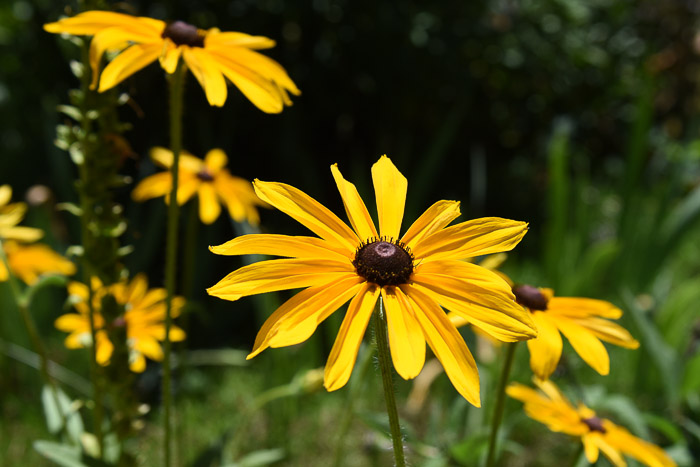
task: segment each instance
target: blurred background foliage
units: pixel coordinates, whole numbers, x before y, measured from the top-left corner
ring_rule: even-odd
[[[638,352],[611,349],[612,375],[600,378],[576,359],[565,360],[558,376],[567,379],[590,404],[597,403],[634,432],[673,448],[680,464],[691,465],[700,457],[700,224],[700,139],[698,132],[700,101],[700,4],[691,0],[547,0],[459,2],[388,2],[237,0],[197,2],[119,2],[110,6],[129,13],[272,37],[278,44],[268,54],[282,63],[303,92],[291,108],[276,116],[262,114],[234,89],[223,109],[209,108],[198,85],[186,88],[184,147],[200,157],[215,146],[229,154],[231,172],[242,177],[285,182],[305,191],[339,214],[343,207],[327,167],[336,161],[374,210],[369,168],[386,152],[408,179],[407,223],[438,199],[461,199],[464,217],[499,216],[530,221],[530,232],[503,268],[517,281],[555,287],[558,294],[608,298],[626,311],[623,322],[643,344]],[[221,218],[212,226],[198,226],[182,284],[192,301],[186,317],[189,337],[182,352],[195,363],[182,367],[178,384],[181,460],[186,465],[223,465],[259,448],[283,450],[262,452],[283,465],[304,465],[333,457],[344,413],[359,414],[348,427],[346,465],[384,465],[381,404],[377,378],[357,379],[350,388],[330,395],[300,389],[268,404],[254,401],[256,394],[287,385],[306,370],[323,365],[341,319],[338,312],[308,343],[290,350],[270,350],[246,366],[237,349],[249,350],[260,323],[288,293],[228,302],[207,297],[204,289],[241,264],[240,259],[215,257],[205,250],[249,229]],[[67,62],[79,59],[79,47],[44,32],[41,25],[75,11],[78,5],[45,1],[7,0],[0,5],[0,184],[8,183],[32,205],[26,224],[46,228],[49,242],[61,251],[80,240],[78,221],[54,209],[57,202],[75,201],[76,170],[67,154],[54,146],[56,127],[68,118],[55,110],[78,84]],[[416,465],[473,465],[483,453],[491,389],[501,361],[467,331],[463,332],[481,364],[485,409],[471,409],[441,377],[420,409],[402,409],[410,447]],[[2,353],[0,459],[4,465],[36,465],[40,456],[31,450],[31,441],[46,436],[38,400],[41,385],[35,372],[17,355],[29,346],[5,285],[0,284]],[[120,87],[130,98],[120,109],[121,119],[132,124],[118,148],[122,157],[121,173],[136,181],[157,170],[147,156],[150,147],[167,144],[166,89],[162,71],[155,64]],[[128,186],[117,192],[129,225],[122,242],[135,248],[125,263],[132,273],[147,271],[154,286],[162,282],[165,206],[161,199],[138,205],[130,200]],[[526,419],[516,403],[508,404],[505,430],[510,432],[503,465],[556,465],[556,459],[574,456],[575,448]],[[77,398],[87,370],[87,354],[65,350],[52,322],[63,310],[64,291],[53,286],[39,292],[33,310],[55,361],[72,370],[67,391]],[[142,401],[157,408],[159,365],[153,363],[136,384]],[[275,211],[262,212],[262,230],[288,234],[303,233],[302,227]],[[155,424],[134,442],[142,465],[153,465],[158,429]],[[528,381],[527,355],[521,347],[516,364],[515,379]],[[400,401],[404,402],[413,384],[399,380]],[[183,212],[183,231],[191,218],[192,203]],[[353,391],[363,391],[362,402],[348,402]],[[197,354],[198,349],[222,349],[219,354]]]

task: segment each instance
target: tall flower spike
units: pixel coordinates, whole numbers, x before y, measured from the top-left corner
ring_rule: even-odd
[[[232,175],[225,167],[227,163],[227,155],[220,149],[211,149],[202,160],[184,151],[180,153],[179,174],[179,183],[177,201],[181,206],[197,193],[199,200],[199,213],[201,221],[206,224],[211,224],[219,217],[221,210],[220,204],[223,203],[227,208],[231,217],[237,222],[248,221],[252,226],[259,223],[258,207],[266,206],[256,195],[250,182],[244,179]],[[172,177],[170,170],[152,175],[141,181],[132,193],[132,198],[138,202],[157,197],[165,196],[167,201],[172,187]],[[173,162],[172,151],[159,147],[151,149],[151,158],[159,165],[165,168],[170,168]]]
[[[275,41],[262,36],[252,36],[238,32],[222,32],[215,28],[203,30],[182,21],[168,23],[154,19],[104,11],[88,11],[75,16],[44,25],[44,29],[49,32],[93,36],[90,48],[90,61],[93,79],[91,87],[102,92],[109,89],[156,60],[168,74],[173,74],[181,57],[204,90],[211,106],[223,106],[227,97],[226,77],[257,107],[267,113],[280,113],[284,106],[292,104],[288,94],[300,95],[300,91],[280,64],[255,51],[274,47]],[[118,52],[117,56],[99,73],[100,61],[105,52]]]
[[[677,464],[659,447],[635,436],[625,429],[606,419],[598,417],[594,411],[582,404],[575,408],[551,381],[543,381],[534,379],[539,391],[517,383],[511,384],[507,389],[507,395],[524,403],[524,410],[529,417],[548,426],[550,430],[581,438],[587,460],[591,463],[596,463],[600,452],[616,467],[627,467],[623,455],[629,456],[650,467],[673,467]]]
[[[309,338],[320,323],[349,300],[349,305],[325,369],[324,383],[329,392],[343,387],[350,377],[363,336],[378,299],[382,297],[388,324],[389,345],[394,366],[398,374],[406,380],[416,377],[424,365],[426,343],[431,347],[458,392],[474,405],[480,405],[478,372],[474,359],[461,336],[445,314],[444,307],[461,314],[496,338],[510,342],[532,338],[536,333],[530,315],[516,304],[508,284],[492,272],[463,260],[471,257],[512,249],[527,232],[527,223],[498,218],[481,218],[447,227],[459,214],[459,202],[438,201],[416,220],[403,236],[399,237],[408,183],[388,157],[382,156],[372,169],[380,226],[378,231],[354,185],[343,178],[336,165],[331,166],[352,229],[321,204],[296,188],[281,183],[254,181],[254,188],[261,199],[292,217],[319,237],[304,237],[258,234],[241,236],[222,245],[210,248],[214,253],[224,255],[264,254],[284,257],[252,264],[234,271],[208,290],[209,294],[229,300],[271,291],[305,288],[277,309],[263,325],[257,336],[250,359],[269,347],[281,347],[297,344]]]

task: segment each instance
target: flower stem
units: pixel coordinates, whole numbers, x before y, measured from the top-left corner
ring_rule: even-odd
[[[172,304],[175,292],[179,207],[177,201],[179,166],[179,159],[182,143],[182,117],[184,78],[185,70],[181,59],[175,71],[170,77],[170,147],[173,154],[173,159],[171,168],[172,184],[168,207],[168,217],[165,270],[165,283],[167,292],[164,349],[163,372],[164,438],[164,465],[167,467],[171,466],[171,437],[172,433],[171,422],[172,397],[171,392],[171,349],[170,332],[172,321]]]
[[[383,306],[381,296],[378,301],[379,305],[378,313],[375,313],[374,319],[375,333],[379,363],[381,369],[384,393],[389,420],[396,467],[406,467],[403,448],[403,439],[399,422],[392,378],[392,367],[387,334],[387,324],[386,317],[383,311]]]
[[[493,467],[496,456],[496,442],[498,432],[503,415],[505,403],[505,392],[514,359],[517,342],[516,343],[506,344],[506,355],[502,370],[498,388],[496,405],[494,410],[488,452],[487,463],[487,467]]]

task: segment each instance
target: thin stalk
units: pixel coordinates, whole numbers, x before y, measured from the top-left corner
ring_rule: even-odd
[[[572,459],[571,467],[576,467],[579,463],[581,460],[581,458],[584,454],[584,446],[581,442],[575,453]]]
[[[496,442],[498,432],[503,415],[505,403],[505,392],[514,359],[517,343],[506,344],[506,355],[498,388],[496,405],[494,411],[492,422],[492,427],[490,435],[487,462],[487,467],[493,467],[496,456]]]
[[[2,239],[0,239],[0,260],[6,269],[9,283],[14,299],[34,348],[39,357],[40,365],[40,372],[45,382],[50,388],[54,402],[58,410],[62,427],[65,427],[65,417],[60,404],[54,382],[49,373],[48,364],[47,353],[39,334],[35,323],[29,311],[29,302],[26,296],[22,292],[18,280],[11,269],[3,244]]]
[[[171,437],[172,433],[171,422],[172,401],[171,388],[171,349],[170,332],[172,321],[172,303],[175,291],[176,273],[179,207],[177,201],[179,166],[179,160],[182,144],[182,126],[184,75],[185,70],[181,59],[175,71],[170,77],[170,147],[173,154],[173,159],[171,168],[172,184],[168,207],[168,222],[166,246],[165,279],[167,295],[166,302],[165,337],[164,343],[163,378],[164,432],[164,467],[171,467]]]
[[[395,398],[392,376],[392,366],[387,334],[387,324],[386,317],[383,311],[383,306],[381,297],[380,296],[378,313],[375,313],[374,320],[376,342],[377,346],[378,358],[380,365],[388,417],[389,417],[390,428],[396,467],[406,467],[403,448],[403,439],[399,422],[398,413]]]

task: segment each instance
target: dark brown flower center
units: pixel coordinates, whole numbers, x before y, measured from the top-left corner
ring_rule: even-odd
[[[413,262],[414,258],[408,247],[400,241],[396,241],[392,238],[383,237],[379,239],[373,238],[363,243],[358,247],[353,263],[359,275],[380,286],[393,286],[407,283],[413,271]]]
[[[547,309],[547,299],[538,288],[528,285],[518,285],[513,288],[513,292],[516,298],[516,302],[532,310],[538,310],[542,311]]]
[[[589,418],[583,418],[581,421],[586,424],[591,431],[595,431],[603,433],[606,433],[606,429],[603,425],[603,420],[598,417],[594,416]]]
[[[213,175],[210,171],[205,168],[201,169],[196,175],[199,179],[206,182],[210,182],[214,180],[214,176]]]
[[[177,46],[186,45],[192,47],[204,47],[204,34],[199,31],[197,27],[182,21],[175,21],[167,25],[162,33],[162,37],[171,39]]]

